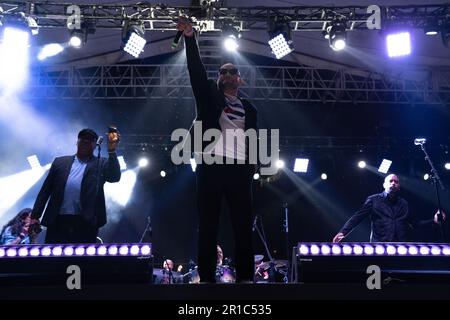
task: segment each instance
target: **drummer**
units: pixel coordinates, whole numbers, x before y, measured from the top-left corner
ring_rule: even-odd
[[[217,266],[221,266],[223,265],[223,261],[224,257],[223,256],[223,252],[222,248],[218,245],[217,246]]]

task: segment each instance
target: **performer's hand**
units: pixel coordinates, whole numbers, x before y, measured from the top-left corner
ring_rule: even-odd
[[[442,220],[442,222],[445,221],[446,217],[445,212],[442,212],[441,221],[439,219],[439,209],[434,216],[434,220],[433,218],[434,223],[439,224]]]
[[[179,31],[183,31],[184,36],[191,37],[193,36],[193,32],[194,32],[192,25],[192,24],[189,20],[189,19],[184,16],[179,16],[179,19],[177,24],[177,28]]]
[[[121,135],[120,134],[117,130],[116,132],[109,132],[107,136],[108,136],[108,152],[114,152],[116,149],[119,143]]]
[[[333,239],[333,243],[335,243],[339,242],[345,237],[343,233],[339,232]]]
[[[28,224],[25,224],[22,228],[21,233],[25,235],[28,235],[29,231],[30,224],[26,223]]]

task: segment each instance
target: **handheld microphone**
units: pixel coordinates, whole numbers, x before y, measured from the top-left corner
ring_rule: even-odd
[[[181,37],[183,33],[183,31],[178,31],[173,41],[171,47],[172,45],[172,49],[175,49],[178,45]]]
[[[427,139],[425,138],[417,138],[414,140],[414,144],[417,145],[422,145],[426,143]]]
[[[96,145],[99,146],[101,145],[104,139],[103,136],[99,136],[97,140]]]

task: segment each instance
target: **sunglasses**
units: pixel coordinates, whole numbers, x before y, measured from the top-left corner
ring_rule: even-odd
[[[219,73],[220,75],[224,75],[228,73],[228,74],[233,75],[239,74],[239,73],[238,69],[232,68],[234,69],[219,69]]]

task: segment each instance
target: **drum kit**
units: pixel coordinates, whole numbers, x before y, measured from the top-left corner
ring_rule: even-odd
[[[282,260],[264,261],[264,255],[254,255],[255,271],[255,283],[282,282],[287,273],[287,267],[288,265],[287,260]],[[216,283],[236,283],[236,276],[235,269],[229,265],[221,265],[216,267]],[[166,282],[169,283],[199,283],[200,279],[197,268],[197,266],[191,266],[190,270],[184,274],[175,273],[174,282]]]

